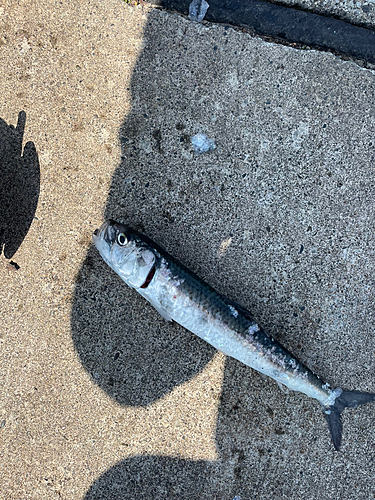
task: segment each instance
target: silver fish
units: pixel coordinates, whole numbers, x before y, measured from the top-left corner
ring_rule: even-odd
[[[277,383],[304,394],[319,401],[326,417],[335,449],[339,449],[341,443],[342,431],[341,414],[345,407],[355,407],[375,400],[375,394],[365,393],[357,391],[344,391],[339,388],[333,389],[290,353],[278,342],[263,331],[246,309],[220,294],[148,238],[127,226],[108,220],[94,232],[93,241],[105,262],[132,288],[149,301],[160,314],[168,321],[174,320],[227,355],[274,379]]]

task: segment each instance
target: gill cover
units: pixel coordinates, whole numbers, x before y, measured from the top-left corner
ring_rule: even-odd
[[[105,262],[132,288],[140,288],[146,281],[155,264],[156,260],[155,254],[127,227],[107,220],[93,235],[93,240],[95,245]]]
[[[132,288],[141,288],[147,281],[148,277],[154,266],[156,258],[153,252],[147,249],[139,248],[135,248],[134,251],[129,254],[124,258],[116,259],[122,253],[116,248],[114,254],[116,264],[115,265],[114,269],[123,280]]]

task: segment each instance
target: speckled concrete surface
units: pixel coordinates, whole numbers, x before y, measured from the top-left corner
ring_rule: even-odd
[[[374,499],[375,406],[345,412],[342,451],[334,452],[325,421],[318,404],[297,393],[285,394],[271,381],[219,353],[177,325],[169,324],[107,268],[91,245],[90,233],[108,216],[139,228],[218,289],[251,309],[258,321],[302,360],[332,385],[375,392],[374,287],[374,115],[375,73],[326,54],[273,45],[224,27],[195,25],[179,17],[142,6],[132,7],[113,0],[106,2],[26,2],[20,5],[9,2],[2,12],[0,118],[8,125],[16,125],[19,111],[26,111],[25,138],[35,144],[41,175],[40,195],[34,221],[18,252],[11,258],[20,266],[18,272],[1,257],[1,316],[0,499],[234,499],[353,499]],[[216,150],[196,157],[189,139],[199,131],[216,140]]]

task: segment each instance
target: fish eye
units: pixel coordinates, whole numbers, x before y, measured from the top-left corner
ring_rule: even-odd
[[[120,246],[123,246],[127,244],[128,240],[125,234],[123,233],[119,233],[117,237],[117,241]]]

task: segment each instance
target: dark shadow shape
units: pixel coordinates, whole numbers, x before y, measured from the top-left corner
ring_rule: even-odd
[[[170,392],[175,387],[189,380],[201,372],[216,352],[214,348],[177,324],[166,322],[139,294],[132,290],[105,264],[95,248],[90,248],[77,280],[74,295],[71,317],[72,338],[81,362],[96,383],[120,405],[142,406],[149,405]],[[169,185],[178,185],[185,174],[183,164],[177,172],[164,154],[163,143],[165,129],[174,131],[179,148],[187,148],[190,144],[180,142],[181,130],[176,126],[182,121],[191,102],[190,92],[181,95],[176,124],[170,124],[162,111],[172,89],[161,88],[155,75],[155,58],[160,50],[160,43],[156,38],[151,24],[145,27],[144,38],[148,46],[141,54],[132,75],[131,89],[136,100],[142,102],[144,109],[135,106],[126,117],[119,133],[121,145],[121,162],[114,173],[105,211],[105,218],[124,222],[152,237],[173,255],[191,268],[191,263],[185,258],[194,255],[197,242],[190,236],[188,241],[185,234],[191,231],[191,225],[174,224],[173,219],[181,220],[187,212],[185,197],[182,193],[181,203],[170,206]],[[165,61],[165,70],[170,72],[170,61]],[[192,190],[187,196],[196,197],[196,193]],[[150,228],[156,228],[157,234],[150,232]],[[154,237],[163,234],[163,241]],[[147,144],[146,151],[141,144]],[[193,271],[200,272],[196,266]],[[171,215],[172,209],[177,215]]]
[[[183,383],[198,374],[215,353],[215,349],[175,323],[169,323],[157,315],[152,307],[133,290],[129,289],[105,264],[95,248],[91,246],[78,276],[71,319],[73,340],[83,365],[102,389],[121,405],[141,406],[148,405],[171,391],[174,387]]]
[[[38,201],[40,189],[40,167],[37,153],[33,142],[27,142],[22,153],[22,147],[26,118],[26,113],[22,110],[18,116],[17,126],[9,125],[0,118],[0,253],[3,249],[6,258],[10,259],[16,252],[22,243],[30,227],[34,217]]]
[[[214,462],[204,461],[192,461],[174,458],[153,456],[137,456],[120,462],[103,474],[92,486],[86,495],[84,500],[151,500],[206,500],[232,500],[230,485],[220,485],[220,480],[217,484],[217,490],[212,497],[212,481],[217,474],[218,464]]]
[[[98,478],[87,492],[84,500],[186,500],[233,500],[237,495],[243,500],[289,498],[292,484],[302,483],[305,491],[309,488],[311,473],[308,468],[313,468],[315,476],[319,477],[319,465],[306,450],[306,443],[316,450],[317,433],[329,448],[329,436],[323,416],[316,405],[314,415],[306,426],[306,413],[310,408],[309,402],[301,399],[297,407],[287,402],[285,394],[277,390],[276,384],[229,357],[225,361],[223,391],[221,397],[216,432],[217,460],[192,460],[162,456],[146,455],[130,457],[117,463]],[[192,436],[187,433],[186,440],[191,444]],[[322,476],[319,484],[324,487],[324,476]],[[290,419],[281,417],[280,413],[289,415]],[[301,428],[304,435],[302,441],[300,436]],[[282,479],[283,474],[288,478],[288,482]],[[285,449],[289,450],[285,459]],[[123,450],[127,451],[126,441]],[[201,419],[205,418],[202,410]]]

